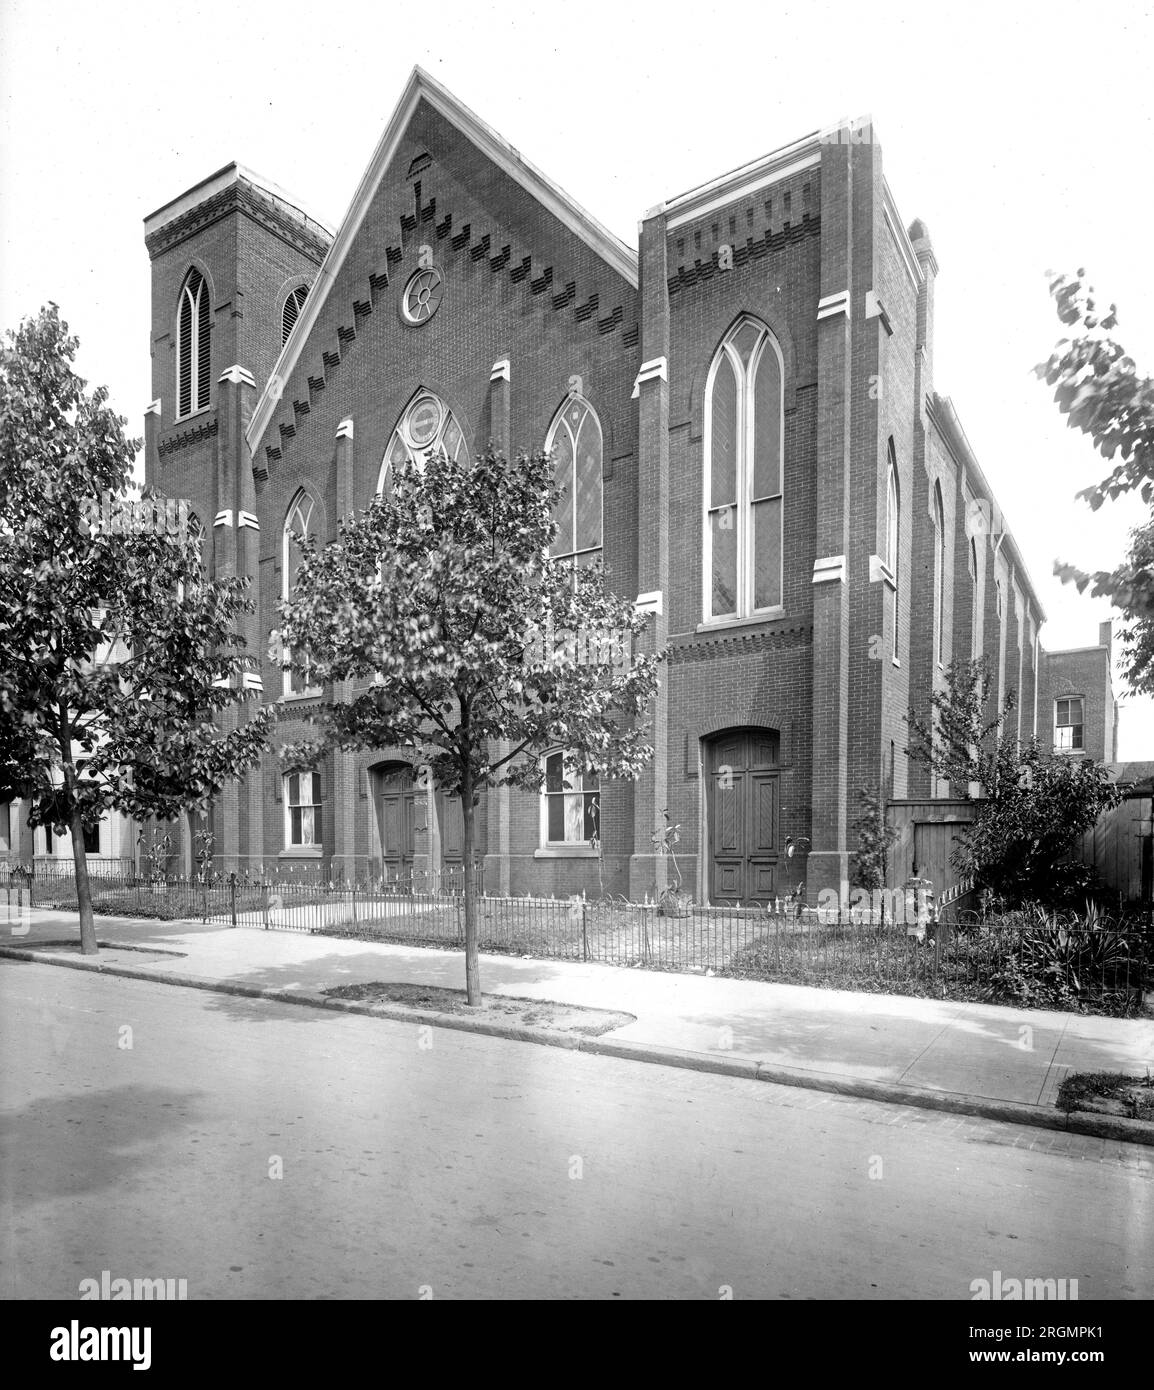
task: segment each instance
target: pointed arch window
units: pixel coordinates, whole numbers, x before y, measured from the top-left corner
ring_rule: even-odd
[[[282,346],[286,343],[297,320],[309,290],[308,285],[302,285],[292,290],[286,297],[282,311]]]
[[[382,493],[389,487],[392,467],[409,461],[421,467],[430,454],[441,451],[452,461],[468,457],[468,446],[461,428],[452,412],[438,396],[423,390],[416,394],[404,411],[395,429],[385,452],[378,478],[377,493]]]
[[[891,438],[888,449],[886,516],[886,563],[893,581],[892,614],[892,656],[896,661],[899,655],[898,606],[900,551],[900,490],[894,445]]]
[[[971,656],[975,658],[980,655],[979,637],[981,628],[981,619],[978,552],[976,539],[971,535],[969,543],[969,570],[971,582]]]
[[[745,316],[729,332],[711,363],[705,398],[705,496],[703,603],[705,620],[733,619],[780,610],[782,603],[783,436],[783,359],[777,342],[764,324]]]
[[[945,531],[944,506],[940,483],[935,481],[933,499],[934,547],[933,560],[934,571],[933,578],[934,589],[933,598],[933,645],[934,657],[939,666],[943,665],[944,653],[944,574]]]
[[[296,494],[288,510],[282,534],[282,593],[286,600],[291,597],[295,587],[301,554],[298,537],[309,537],[315,524],[315,506],[312,497],[303,490]],[[291,651],[285,646],[282,657],[283,675],[283,693],[287,696],[320,694],[319,687],[310,684],[307,678],[291,669]]]
[[[209,407],[211,376],[210,327],[211,306],[208,285],[200,271],[194,266],[188,273],[180,294],[177,319],[177,419],[187,416]]]
[[[597,414],[584,398],[575,395],[558,411],[547,436],[546,449],[553,452],[555,478],[561,491],[555,512],[558,531],[550,552],[553,558],[565,561],[576,567],[590,564],[601,554],[603,545],[603,434]]]

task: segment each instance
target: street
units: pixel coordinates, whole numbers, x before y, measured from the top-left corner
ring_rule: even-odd
[[[969,1299],[971,1281],[993,1277],[1078,1279],[1078,1298],[1140,1299],[1154,1296],[1154,1149],[443,1030],[41,965],[0,961],[2,1297],[74,1299],[86,1277],[186,1279],[189,1299],[446,1298],[846,1298]]]

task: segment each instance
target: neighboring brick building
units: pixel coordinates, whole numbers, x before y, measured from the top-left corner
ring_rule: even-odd
[[[650,609],[652,640],[669,651],[655,710],[656,761],[636,784],[486,795],[480,829],[491,890],[598,893],[600,874],[588,832],[598,809],[605,889],[641,895],[656,881],[651,837],[666,808],[679,825],[686,884],[699,899],[769,898],[806,880],[809,897],[846,879],[858,788],[871,783],[898,797],[946,794],[906,763],[904,715],[911,703],[925,713],[953,654],[987,653],[1004,689],[1020,689],[1020,733],[1034,731],[1042,607],[953,409],[933,384],[934,249],[924,224],[900,219],[868,123],[817,133],[648,211],[636,251],[616,239],[433,80],[415,70],[335,235],[240,166],[231,164],[145,219],[153,277],[153,396],[146,420],[146,478],[164,494],[189,499],[210,531],[213,568],[252,577],[259,605],[245,636],[263,654],[295,559],[285,528],[331,538],[341,515],[367,505],[394,450],[558,447],[583,502],[566,520],[559,552],[602,552],[615,586]],[[292,862],[333,874],[449,864],[460,858],[460,808],[413,784],[411,751],[333,756],[316,775],[284,779],[276,758],[222,796],[212,820],[223,867]],[[278,737],[291,740],[323,693],[302,691],[268,658],[260,675],[265,698],[285,704]]]
[[[1037,729],[1039,738],[1056,751],[1089,757],[1099,762],[1112,763],[1116,760],[1119,708],[1115,701],[1112,682],[1112,621],[1105,621],[1099,625],[1099,640],[1096,646],[1042,654],[1039,683]]]

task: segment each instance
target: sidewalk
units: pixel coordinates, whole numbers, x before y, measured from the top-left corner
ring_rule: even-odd
[[[121,918],[96,918],[98,940],[111,944],[96,959],[80,957],[76,914],[32,908],[30,929],[20,936],[4,925],[0,954],[246,995],[274,994],[294,1001],[570,1047],[594,1053],[703,1070],[1154,1144],[1154,1125],[1102,1115],[1066,1115],[1054,1108],[1058,1087],[1067,1072],[1118,1071],[1141,1074],[1154,1065],[1154,1020],[1129,1020],[647,971],[592,964],[482,955],[481,980],[485,992],[627,1012],[637,1021],[594,1039],[498,1024],[477,1016],[422,1014],[396,1006],[356,1004],[320,999],[320,989],[375,980],[464,988],[464,954],[286,932]],[[76,943],[73,951],[35,949],[46,941]]]

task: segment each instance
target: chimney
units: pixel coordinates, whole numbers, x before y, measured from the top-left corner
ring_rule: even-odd
[[[1099,624],[1099,631],[1098,646],[1106,648],[1107,652],[1112,655],[1112,628],[1113,624],[1112,620],[1107,620]]]

